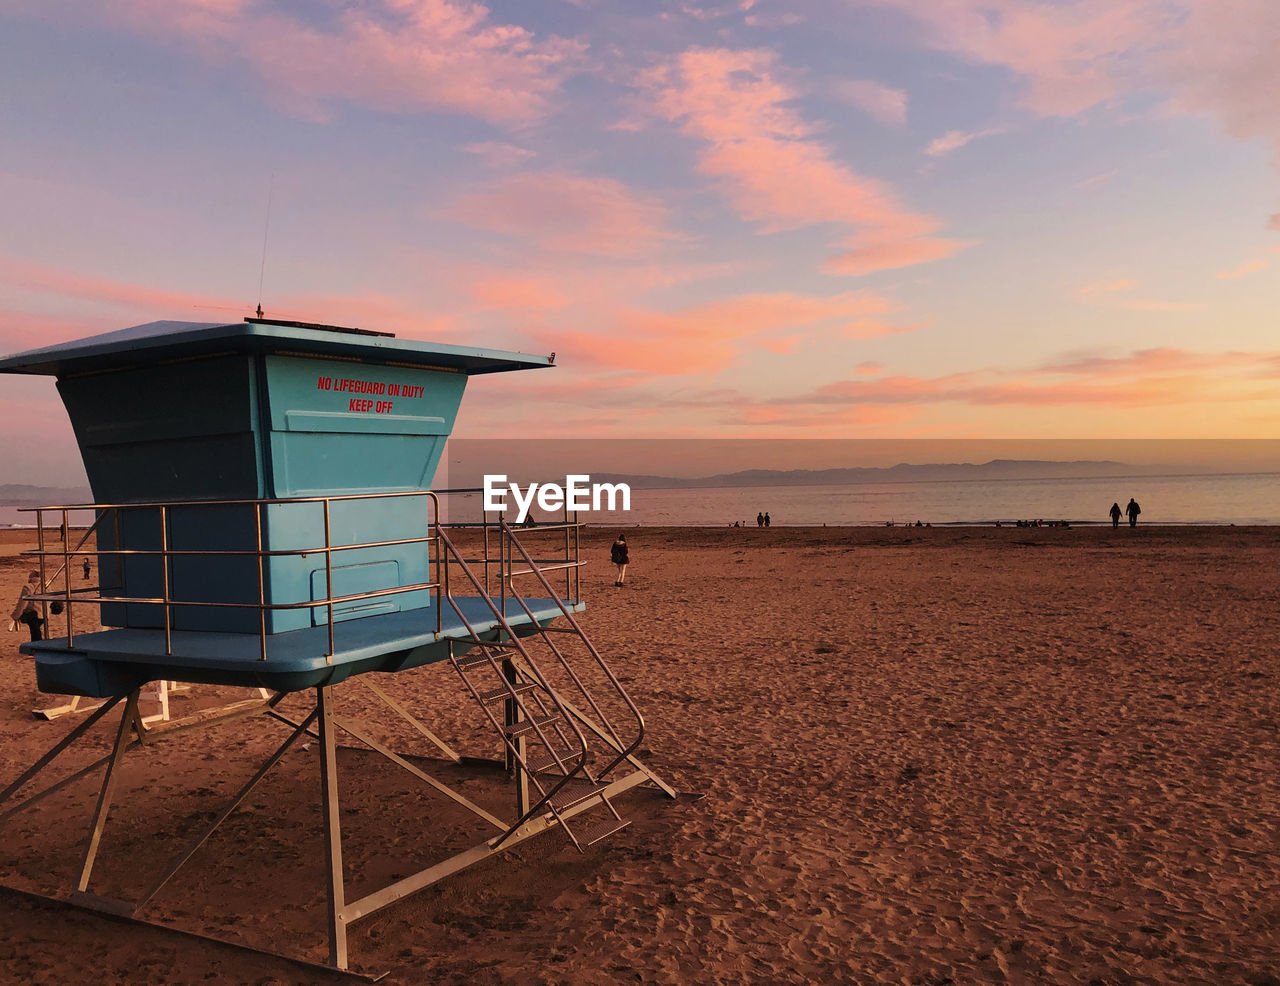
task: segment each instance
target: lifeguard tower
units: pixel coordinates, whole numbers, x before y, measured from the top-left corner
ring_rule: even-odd
[[[614,797],[647,781],[674,798],[675,792],[637,759],[644,719],[575,617],[582,610],[576,517],[533,529],[552,538],[556,558],[499,517],[468,542],[483,548],[469,556],[457,525],[444,524],[432,482],[469,376],[550,367],[554,358],[394,339],[390,334],[309,323],[248,318],[237,324],[156,322],[0,359],[0,372],[54,375],[73,427],[96,502],[36,510],[43,607],[60,601],[67,614],[65,637],[23,644],[42,691],[106,701],[0,794],[1,820],[97,769],[104,770],[71,903],[138,917],[288,750],[308,733],[318,739],[328,892],[329,965],[347,970],[347,926],[404,897],[544,831],[559,829],[580,850],[625,826]],[[287,727],[287,736],[251,779],[136,901],[102,897],[89,889],[120,765],[128,751],[186,729],[249,716]],[[492,835],[465,851],[349,902],[343,875],[336,737],[340,729],[481,819]],[[500,818],[333,711],[333,689],[346,679],[358,679],[450,761],[462,757],[376,682],[373,672],[394,673],[447,662],[493,733],[512,791],[513,811]],[[139,691],[150,682],[167,681],[267,688],[265,695],[202,718],[147,727],[139,712]],[[111,754],[9,807],[6,803],[113,709],[121,712]],[[79,543],[47,544],[44,530],[87,508],[96,519]],[[291,720],[277,708],[286,695],[314,693],[310,714]],[[71,569],[94,555],[100,584],[76,587]],[[91,610],[102,630],[74,634],[71,616]]]

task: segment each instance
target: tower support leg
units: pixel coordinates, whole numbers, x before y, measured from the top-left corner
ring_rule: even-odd
[[[317,704],[320,736],[322,799],[325,838],[327,850],[327,883],[329,902],[329,934],[330,942],[329,961],[332,966],[345,970],[348,964],[345,907],[345,893],[342,856],[339,795],[337,779],[336,749],[332,686],[322,686],[317,689]]]
[[[84,850],[81,871],[76,890],[83,893],[87,890],[113,794],[116,778],[116,771],[129,744],[127,739],[130,728],[139,728],[137,705],[139,692],[135,690],[128,695],[125,708],[121,718],[112,754],[107,766],[94,814],[92,828]]]

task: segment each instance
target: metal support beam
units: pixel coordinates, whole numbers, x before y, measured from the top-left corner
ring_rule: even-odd
[[[449,786],[438,780],[375,740],[359,729],[349,720],[335,716],[332,721],[335,726],[344,730],[374,751],[421,779],[438,792],[503,831],[509,827],[509,823],[503,821],[472,802]]]
[[[127,745],[126,736],[137,721],[137,711],[138,689],[128,695],[118,730],[111,758],[107,766],[95,811],[90,835],[85,847],[80,875],[76,889],[82,893],[87,890],[114,789],[117,768],[122,759]]]
[[[345,905],[345,891],[342,856],[339,797],[336,758],[335,728],[331,685],[316,688],[320,735],[322,804],[327,855],[326,873],[329,904],[328,922],[330,943],[329,961],[332,966],[345,970],[348,965]]]
[[[429,730],[414,716],[365,676],[361,676],[359,680],[379,697],[387,705],[409,723],[454,762],[461,762],[460,755],[441,739]]]
[[[527,822],[500,843],[501,837],[496,837],[357,900],[346,906],[343,915],[345,924],[350,924],[458,872],[501,853],[526,840],[558,824],[558,820],[548,812]],[[646,782],[646,774],[635,772],[613,782],[601,794],[606,798],[612,797]],[[562,818],[567,819],[597,806],[599,800],[594,798],[559,813]]]
[[[143,909],[178,871],[204,844],[213,833],[235,810],[275,764],[279,762],[297,739],[306,733],[309,726],[315,720],[318,710],[314,710],[289,736],[205,829],[174,862],[137,903],[134,912]]]

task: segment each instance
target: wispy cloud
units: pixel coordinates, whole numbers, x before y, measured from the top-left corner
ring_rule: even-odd
[[[1140,286],[1138,281],[1128,278],[1110,278],[1086,284],[1077,289],[1076,294],[1080,301],[1091,304],[1097,304],[1134,311],[1157,312],[1176,312],[1197,310],[1203,307],[1201,303],[1173,301],[1158,299],[1135,297],[1130,294]]]
[[[1133,49],[1157,45],[1163,34],[1165,12],[1156,0],[1077,0],[1068,4],[1039,0],[948,0],[930,5],[911,0],[848,0],[856,5],[892,7],[912,17],[924,28],[926,43],[979,63],[1005,66],[1027,82],[1022,104],[1044,116],[1074,116],[1112,98],[1120,91],[1125,65],[1122,57]]]
[[[908,96],[906,91],[893,88],[872,80],[842,80],[835,83],[832,88],[835,96],[857,107],[883,124],[898,127],[904,126],[907,118]]]
[[[443,213],[449,218],[482,229],[519,238],[546,250],[614,257],[643,256],[678,235],[668,227],[669,210],[654,198],[638,196],[617,180],[555,172],[528,172],[507,177],[491,187],[464,194]]]
[[[764,50],[692,49],[653,74],[648,81],[654,113],[680,124],[682,132],[703,142],[697,169],[715,179],[740,216],[770,232],[835,222],[857,231],[839,244],[845,250],[829,259],[823,269],[829,273],[855,275],[947,257],[968,244],[934,235],[941,225],[935,218],[905,209],[884,183],[859,175],[833,158],[831,151],[815,137],[815,128],[790,105],[799,93],[782,79],[774,54]]]
[[[1219,271],[1216,275],[1217,279],[1230,280],[1239,279],[1261,271],[1268,267],[1268,262],[1264,259],[1256,259],[1245,263],[1236,268]]]
[[[541,347],[572,354],[570,359],[598,369],[639,371],[678,377],[719,371],[731,365],[744,351],[757,347],[786,352],[805,341],[827,337],[872,338],[913,330],[914,326],[894,325],[880,318],[898,307],[883,296],[851,292],[822,298],[788,293],[746,295],[703,303],[671,311],[634,308],[616,310],[598,332],[530,330]]]
[[[1092,190],[1100,187],[1104,185],[1119,174],[1118,169],[1113,169],[1092,176],[1075,183],[1074,187],[1086,190]]]
[[[1004,133],[1004,129],[995,127],[971,132],[952,130],[934,139],[928,146],[925,153],[932,157],[941,157],[949,154],[967,145],[972,141]]]
[[[391,112],[439,111],[467,115],[506,125],[543,117],[566,76],[582,63],[583,45],[563,38],[539,38],[522,27],[492,19],[489,8],[469,0],[376,0],[313,12],[332,16],[307,20],[284,5],[268,5],[242,0],[90,0],[82,12],[113,24],[122,24],[142,35],[179,42],[207,60],[222,66],[248,63],[266,85],[269,97],[307,117],[326,118],[334,105],[354,104]]]
[[[514,144],[498,141],[490,141],[469,144],[463,147],[463,150],[480,158],[488,167],[507,169],[513,169],[526,163],[535,156],[534,152]]]

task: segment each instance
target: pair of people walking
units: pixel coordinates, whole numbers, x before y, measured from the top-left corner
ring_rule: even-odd
[[[1109,513],[1112,521],[1113,529],[1118,528],[1119,523],[1122,513],[1127,514],[1130,528],[1136,527],[1138,515],[1141,513],[1141,508],[1135,499],[1131,498],[1126,508],[1122,511],[1118,502],[1114,502]]]

